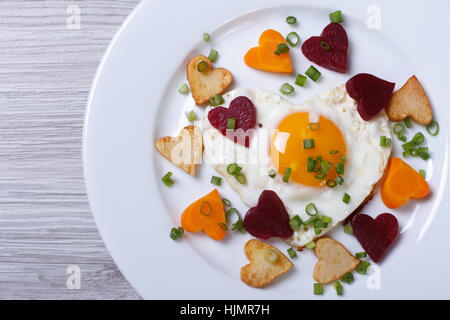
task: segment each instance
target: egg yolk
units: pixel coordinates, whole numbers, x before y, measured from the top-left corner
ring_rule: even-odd
[[[294,181],[300,184],[315,187],[323,187],[327,185],[327,181],[332,180],[331,185],[338,176],[336,170],[337,164],[344,165],[345,160],[341,160],[346,156],[346,145],[342,134],[338,127],[330,120],[322,116],[319,117],[318,121],[312,122],[309,119],[309,114],[305,112],[290,114],[282,120],[272,138],[271,149],[271,159],[273,167],[283,176],[287,168],[291,168],[291,173],[289,181]],[[321,170],[322,166],[316,167],[308,172],[308,157],[310,160],[322,159],[333,166],[325,173]],[[320,164],[325,162],[317,161]]]

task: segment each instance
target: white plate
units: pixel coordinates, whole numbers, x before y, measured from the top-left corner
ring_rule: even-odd
[[[281,84],[287,81],[293,82],[293,76],[264,73],[246,67],[242,58],[247,50],[255,45],[262,31],[272,27],[284,34],[296,30],[303,40],[320,33],[329,22],[328,13],[340,8],[344,13],[344,23],[350,42],[350,71],[346,76],[319,68],[323,75],[322,80],[303,88],[296,87],[296,94],[288,99],[299,103],[318,92],[340,85],[356,73],[367,72],[397,83],[397,90],[413,73],[419,77],[431,100],[435,117],[442,124],[438,137],[426,137],[432,151],[432,161],[408,161],[417,169],[425,169],[433,193],[426,200],[412,201],[400,209],[392,211],[386,209],[377,195],[363,211],[373,216],[383,212],[393,212],[398,218],[401,231],[399,239],[371,276],[356,275],[355,283],[345,286],[345,298],[364,299],[419,298],[450,298],[450,275],[447,271],[450,255],[448,248],[449,210],[449,192],[446,186],[448,171],[448,124],[449,110],[447,77],[450,71],[448,60],[450,20],[450,2],[376,1],[341,1],[338,8],[335,1],[311,1],[287,0],[283,1],[263,0],[229,1],[144,1],[129,17],[107,51],[93,85],[86,117],[83,145],[85,179],[91,207],[100,232],[114,260],[127,279],[144,299],[314,299],[312,272],[316,259],[311,251],[302,252],[295,261],[293,270],[264,289],[253,289],[243,284],[239,279],[240,267],[247,263],[242,247],[250,235],[230,234],[219,244],[201,234],[187,234],[180,242],[169,239],[170,228],[178,224],[183,209],[213,188],[209,181],[213,171],[204,164],[195,179],[187,175],[156,153],[153,144],[159,136],[175,134],[187,121],[182,110],[192,110],[192,99],[176,92],[180,85],[186,82],[185,67],[190,57],[198,53],[208,54],[211,47],[221,52],[216,66],[223,66],[232,71],[235,78],[233,88],[248,87],[267,89],[277,92]],[[332,235],[353,252],[363,251],[354,237],[344,234],[339,227]],[[303,73],[311,64],[297,48],[292,52],[295,71]],[[247,209],[224,182],[218,190],[244,214]],[[173,171],[176,184],[171,188],[166,188],[159,179],[169,170]],[[300,22],[295,27],[284,22],[287,15],[295,15]],[[327,286],[323,298],[336,298],[334,287]],[[378,13],[381,19],[381,29],[369,29]],[[201,40],[205,31],[211,32],[212,40],[208,45]],[[283,251],[289,247],[281,241],[271,241]],[[197,114],[201,114],[201,108],[194,107]]]

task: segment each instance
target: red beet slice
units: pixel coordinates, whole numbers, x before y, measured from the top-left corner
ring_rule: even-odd
[[[255,127],[256,123],[256,109],[251,100],[244,96],[238,96],[230,104],[229,108],[221,107],[217,107],[211,110],[208,114],[208,119],[213,127],[217,129],[226,137],[228,119],[233,118],[235,121],[235,130],[233,138],[235,143],[236,142],[246,146],[244,147],[249,147],[249,142],[250,136],[245,136],[246,131]]]
[[[363,214],[356,214],[352,220],[352,225],[356,238],[374,262],[378,262],[395,239],[398,233],[398,221],[392,214],[386,213],[382,213],[374,219],[367,215]]]
[[[387,106],[391,98],[395,85],[395,84],[366,73],[360,73],[348,80],[346,84],[346,90],[351,97],[358,102],[357,110],[363,120],[368,121],[372,119],[383,109]]]
[[[246,231],[253,236],[258,238],[267,239],[274,237],[288,238],[294,233],[289,224],[290,219],[282,201],[274,191],[268,190],[264,190],[260,195],[257,206],[251,208],[246,214],[243,222],[243,226]]]
[[[315,36],[310,38],[304,42],[301,48],[303,53],[307,59],[321,66],[330,70],[342,73],[346,73],[348,67],[347,60],[348,38],[344,28],[338,23],[331,23],[327,26],[326,26],[319,37]]]

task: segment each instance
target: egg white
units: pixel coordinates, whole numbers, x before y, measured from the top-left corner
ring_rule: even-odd
[[[325,234],[352,213],[371,193],[375,185],[382,177],[390,155],[391,147],[380,147],[380,136],[391,137],[388,119],[384,109],[372,121],[365,121],[359,116],[356,103],[347,93],[344,85],[312,97],[301,105],[294,105],[276,93],[254,89],[236,89],[224,95],[225,102],[223,106],[228,107],[231,101],[238,96],[247,96],[253,103],[257,112],[257,122],[262,127],[256,126],[255,133],[251,138],[249,148],[236,144],[224,136],[209,123],[207,116],[212,107],[207,108],[202,121],[202,128],[204,143],[204,160],[223,176],[227,182],[240,196],[243,202],[249,206],[256,206],[260,193],[264,190],[274,190],[283,202],[291,218],[297,215],[304,221],[309,218],[305,211],[306,204],[314,203],[320,214],[332,217],[332,222],[319,235],[315,235],[314,228],[296,230],[288,241],[292,246],[301,247],[316,238]],[[321,115],[332,121],[342,132],[347,148],[347,161],[345,165],[344,184],[333,188],[315,188],[293,182],[285,183],[279,174],[274,178],[269,177],[268,173],[272,168],[270,153],[271,129],[276,129],[281,120],[290,114],[298,112],[309,112],[310,123],[316,121]],[[226,171],[227,165],[234,162],[238,163],[247,179],[247,184],[241,184]],[[345,192],[352,197],[348,205],[342,201]]]

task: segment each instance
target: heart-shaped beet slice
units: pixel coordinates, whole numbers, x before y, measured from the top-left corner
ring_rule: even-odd
[[[342,73],[346,73],[348,66],[347,60],[348,38],[345,29],[338,23],[331,23],[325,27],[320,36],[311,37],[304,42],[301,48],[303,53],[307,59],[321,66],[330,70]]]
[[[227,136],[227,131],[228,119],[234,119],[235,123],[235,128],[232,135],[234,142],[240,143],[246,147],[249,147],[250,136],[246,134],[247,130],[255,128],[256,122],[256,109],[251,100],[244,96],[238,96],[230,104],[229,108],[221,107],[217,107],[211,110],[208,114],[208,119],[212,126],[221,132],[225,136]]]
[[[288,214],[282,201],[274,191],[268,190],[264,190],[259,197],[258,204],[254,207],[250,208],[246,214],[243,222],[243,226],[246,231],[253,236],[258,238],[267,239],[274,237],[289,238],[293,233],[293,231],[289,224],[290,219]]]
[[[363,120],[368,121],[372,119],[389,104],[395,85],[395,83],[389,82],[367,73],[360,73],[348,80],[346,84],[346,89],[351,98],[352,98],[358,102],[357,110]]]
[[[355,215],[352,221],[352,225],[356,238],[367,253],[374,262],[378,262],[397,236],[398,232],[398,221],[392,214],[384,213],[378,216],[374,219],[368,215],[360,214]]]

